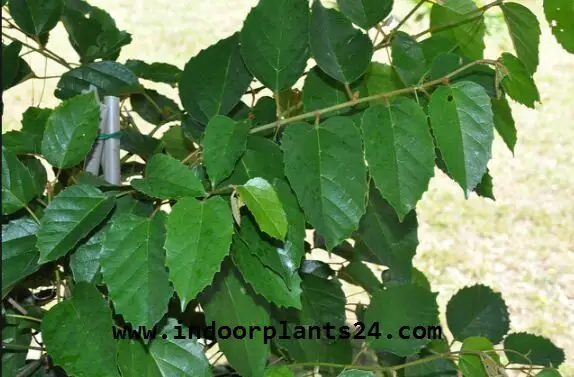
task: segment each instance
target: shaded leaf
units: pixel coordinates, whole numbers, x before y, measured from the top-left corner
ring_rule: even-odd
[[[373,293],[382,288],[381,283],[367,265],[359,261],[352,261],[352,262],[342,267],[338,272],[338,277],[352,284],[362,287],[366,292]]]
[[[503,97],[499,99],[493,98],[491,101],[494,119],[494,124],[497,131],[509,149],[514,153],[514,149],[517,141],[517,132],[510,107],[506,98]]]
[[[370,29],[389,15],[393,6],[393,0],[385,0],[381,1],[377,0],[364,0],[360,1],[352,0],[338,0],[337,2],[342,13],[355,24],[365,29]]]
[[[186,137],[183,128],[180,126],[172,126],[163,134],[162,139],[162,143],[167,153],[176,159],[180,160],[184,160],[190,153],[196,150],[195,145],[194,147],[193,142]]]
[[[26,206],[37,194],[35,183],[30,172],[22,162],[10,151],[2,145],[2,215],[10,214]]]
[[[147,88],[143,94],[138,93],[130,95],[130,100],[132,108],[145,121],[155,125],[161,125],[172,121],[179,120],[181,115],[181,111],[176,103],[172,100],[154,90],[149,90]]]
[[[14,220],[2,226],[2,299],[6,296],[14,285],[27,276],[36,271],[39,267],[38,263],[39,253],[35,246],[36,242],[36,233],[38,229],[38,224],[30,218],[27,217]]]
[[[512,333],[505,338],[504,345],[505,353],[510,363],[530,365],[530,362],[535,365],[539,365],[557,368],[565,361],[564,351],[556,346],[549,340],[541,336],[525,333]],[[520,355],[525,355],[527,358]]]
[[[103,246],[105,231],[102,229],[93,234],[86,242],[79,246],[75,252],[70,256],[70,266],[75,282],[82,282],[97,283],[101,279],[97,276],[100,271],[100,256]]]
[[[393,39],[392,44],[392,60],[393,66],[405,86],[413,86],[419,83],[427,71],[427,63],[422,48],[413,37],[403,32],[398,32]]]
[[[232,174],[223,184],[231,184],[240,185],[245,183],[250,179],[260,177],[270,182],[277,178],[284,178],[284,173],[283,154],[279,146],[271,140],[258,136],[249,136],[247,143],[247,148],[236,165]]]
[[[62,15],[64,10],[64,0],[11,0],[9,3],[9,12],[15,23],[25,32],[31,35],[38,36],[47,32],[54,28]]]
[[[126,151],[137,155],[141,157],[145,160],[149,159],[154,154],[157,152],[160,145],[160,140],[154,138],[140,132],[136,128],[128,127],[129,128],[122,129],[120,143],[121,148]]]
[[[540,36],[541,32],[539,23],[536,16],[526,7],[520,4],[511,2],[506,2],[500,5],[502,10],[518,58],[522,61],[529,72],[534,73],[538,67],[539,59],[539,50]]]
[[[2,92],[25,81],[35,76],[27,62],[19,56],[22,46],[21,42],[17,41],[13,41],[10,45],[6,46],[2,43]]]
[[[490,174],[489,170],[487,168],[487,171],[483,176],[481,181],[474,190],[474,192],[478,195],[482,197],[489,198],[493,200],[496,200],[493,192],[493,186],[492,177]]]
[[[470,81],[482,86],[487,93],[492,98],[498,98],[496,83],[496,71],[489,67],[484,65],[475,65],[449,78],[450,83],[462,81]],[[452,53],[444,53],[435,57],[431,65],[429,79],[434,80],[442,78],[461,68],[465,65],[471,63],[471,60],[461,55]]]
[[[156,62],[152,63],[147,63],[143,61],[134,59],[128,59],[125,64],[137,77],[156,82],[165,83],[175,87],[180,79],[182,72],[178,67],[167,63],[160,63]]]
[[[506,93],[514,100],[530,108],[534,108],[535,102],[539,102],[540,98],[538,90],[533,78],[521,61],[510,53],[503,53],[501,59],[506,71],[501,83]]]

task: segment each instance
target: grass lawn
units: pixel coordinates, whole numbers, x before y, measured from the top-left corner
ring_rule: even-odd
[[[440,292],[439,301],[443,310],[450,296],[463,286],[481,282],[501,292],[510,309],[512,331],[531,331],[548,337],[567,351],[567,362],[561,369],[565,376],[574,376],[574,98],[574,56],[564,52],[551,35],[547,23],[542,21],[541,63],[536,76],[542,100],[535,111],[513,104],[519,136],[514,158],[498,137],[494,146],[494,157],[489,166],[494,181],[496,202],[474,196],[465,201],[461,188],[438,171],[419,207],[420,239],[421,243],[415,263],[429,278],[435,290]],[[245,16],[257,0],[154,0],[93,0],[92,4],[108,10],[116,20],[119,27],[132,33],[134,42],[122,51],[120,62],[130,58],[174,63],[180,67],[200,50],[239,29]],[[18,128],[21,114],[31,104],[54,107],[58,102],[51,96],[57,80],[50,80],[44,89],[41,81],[34,81],[8,91],[5,96],[3,130]],[[487,51],[488,58],[497,58],[502,49],[510,49],[509,39],[500,17],[489,18],[491,50]],[[47,46],[72,60],[76,59],[60,26]],[[35,57],[31,59],[34,72],[41,75],[45,64],[43,58]],[[411,9],[408,0],[395,1],[398,16]],[[542,18],[541,1],[523,1],[529,6]],[[50,61],[47,65],[47,75],[57,75],[63,70]],[[161,85],[161,90],[177,100],[177,94]],[[422,30],[426,25],[413,25],[413,30]]]

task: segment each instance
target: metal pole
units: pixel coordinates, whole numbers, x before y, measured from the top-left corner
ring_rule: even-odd
[[[102,158],[102,152],[104,141],[105,140],[97,139],[89,155],[85,166],[85,170],[90,173],[97,176],[99,175]],[[105,133],[107,118],[107,108],[104,104],[100,104],[100,133],[103,134]]]
[[[120,141],[118,137],[112,137],[105,140],[102,161],[104,177],[108,182],[115,185],[119,185],[121,181],[120,172]],[[120,119],[119,98],[111,96],[104,97],[104,102],[107,109],[107,119],[105,133],[109,135],[114,134],[118,134],[120,130]]]

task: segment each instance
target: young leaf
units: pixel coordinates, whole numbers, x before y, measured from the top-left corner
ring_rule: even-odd
[[[64,11],[64,0],[11,0],[9,3],[9,12],[15,23],[26,33],[34,36],[38,36],[47,32],[55,27]]]
[[[214,321],[219,326],[242,327],[257,326],[261,328],[270,325],[270,319],[267,307],[262,304],[250,290],[240,277],[239,273],[228,264],[216,277],[215,283],[200,296],[200,301],[206,315],[207,323]],[[262,331],[253,331],[253,337],[246,337],[241,339],[232,337],[218,339],[218,345],[231,365],[236,369],[239,374],[246,376],[261,376],[264,372],[270,352],[269,342],[264,343]]]
[[[94,93],[87,93],[70,99],[64,102],[55,109],[48,119],[42,142],[42,153],[46,160],[56,167],[61,168],[68,168],[77,164],[83,160],[91,149],[97,135],[99,129],[100,119],[100,107],[95,97]]]
[[[490,99],[482,87],[472,82],[462,81],[449,86],[440,87],[432,94],[429,106],[429,112],[432,128],[440,151],[449,173],[467,195],[478,185],[487,169],[487,164],[491,156],[494,127],[493,116]]]
[[[30,172],[22,162],[10,151],[2,145],[2,215],[10,214],[26,206],[37,194],[35,183]]]
[[[475,286],[464,288],[460,290],[452,297],[447,306],[447,314],[446,312],[448,326],[456,340],[462,341],[468,337],[473,336],[482,336],[487,338],[495,344],[499,343],[509,330],[509,324],[508,311],[505,303],[501,295],[482,285],[475,285]]]
[[[40,259],[39,264],[58,259],[68,253],[81,240],[103,221],[114,206],[114,200],[103,193],[95,187],[81,184],[68,187],[57,195],[48,206],[40,222],[40,228],[37,234],[38,239],[37,246],[40,252]]]
[[[203,142],[204,156],[204,162],[209,176],[214,187],[231,174],[238,160],[245,151],[247,138],[249,134],[249,123],[245,121],[241,122],[237,122],[225,116],[214,116],[209,122],[206,129]]]
[[[501,59],[506,71],[506,73],[502,80],[502,85],[506,93],[514,100],[530,108],[534,108],[535,102],[540,101],[539,92],[532,76],[521,61],[510,53],[503,53]]]
[[[302,123],[291,125],[285,131],[282,140],[282,147],[284,151],[285,173],[305,213],[307,219],[326,239],[327,247],[331,249],[345,240],[358,228],[359,221],[365,211],[365,197],[367,189],[366,178],[366,167],[363,159],[362,144],[359,130],[350,118],[332,117],[318,126]]]
[[[517,132],[510,107],[506,98],[503,97],[499,99],[493,98],[491,101],[494,119],[494,124],[497,131],[511,152],[514,153],[514,149],[517,141]]]
[[[413,37],[403,32],[398,32],[394,38],[392,44],[392,63],[399,77],[406,86],[410,86],[417,85],[428,69],[426,60],[422,48]]]
[[[574,25],[571,20],[574,19],[574,9],[570,0],[544,0],[544,11],[546,19],[552,30],[552,32],[557,40],[562,46],[566,50],[571,53],[574,53]]]
[[[536,16],[527,8],[521,4],[509,2],[506,2],[500,5],[512,40],[518,57],[524,64],[527,69],[530,73],[535,73],[539,62],[539,50],[540,36],[541,32],[539,23]]]
[[[416,285],[409,284],[405,285],[392,286],[384,290],[377,291],[373,296],[365,314],[365,325],[367,329],[375,322],[380,322],[382,338],[369,338],[370,345],[375,349],[389,351],[400,356],[407,356],[419,351],[423,347],[431,341],[427,338],[419,339],[402,339],[395,334],[401,326],[410,326],[412,330],[416,326],[431,326],[438,325],[438,307],[436,301],[436,294]],[[392,334],[391,338],[385,334]]]
[[[98,89],[98,94],[102,96],[127,96],[136,93],[142,93],[144,90],[134,73],[122,64],[112,61],[99,61],[84,65],[69,71],[63,74],[58,82],[55,97],[62,99],[66,99],[78,95],[94,86]]]
[[[431,8],[430,18],[431,30],[434,29],[433,36],[439,36],[448,40],[451,49],[455,44],[464,55],[470,59],[478,59],[482,58],[485,47],[484,39],[486,31],[483,15],[477,11],[477,7],[474,0],[445,0],[440,5],[436,3]],[[461,22],[461,25],[442,29],[443,27]],[[465,19],[472,21],[462,23]]]
[[[365,154],[369,169],[377,187],[381,192],[383,196],[393,207],[401,220],[411,211],[427,189],[429,181],[434,175],[435,158],[433,141],[429,131],[427,117],[421,107],[413,100],[403,97],[398,97],[386,105],[374,105],[364,112],[361,126],[363,135]]]
[[[336,0],[342,13],[355,24],[364,29],[369,29],[373,27],[378,23],[386,18],[391,12],[393,5],[393,0],[364,0],[360,1],[352,0]]]
[[[489,377],[496,374],[488,373],[495,368],[501,367],[499,358],[494,349],[493,344],[487,338],[476,336],[465,339],[462,345],[461,351],[467,351],[466,355],[463,353],[459,360],[459,368],[465,377]],[[479,351],[485,353],[479,354],[474,354]],[[493,351],[491,352],[483,352],[485,351]]]
[[[504,349],[507,350],[505,353],[510,363],[529,365],[531,364],[557,368],[565,361],[564,351],[556,346],[549,340],[543,337],[526,333],[512,333],[507,336],[504,341]],[[520,354],[527,356],[523,358]]]
[[[253,178],[243,185],[236,188],[236,189],[244,203],[254,216],[261,230],[273,237],[280,240],[284,240],[287,232],[287,220],[285,212],[275,190],[271,184],[262,178]]]
[[[181,304],[183,308],[207,286],[211,283],[223,260],[228,255],[233,233],[233,221],[231,212],[227,203],[218,196],[205,201],[198,201],[192,198],[183,198],[174,206],[168,218],[165,247],[167,254],[167,266],[169,270],[169,276],[181,300]]]
[[[149,196],[164,199],[177,199],[182,197],[191,196],[196,197],[205,195],[204,188],[199,178],[186,166],[174,158],[164,154],[154,154],[146,166],[144,179],[135,179],[131,181],[131,185],[137,190]]]
[[[252,9],[245,20],[241,33],[241,52],[246,65],[255,77],[267,87],[276,92],[292,86],[303,73],[309,56],[308,35],[309,4],[307,0],[260,0],[257,6]]]
[[[179,84],[179,93],[183,107],[195,120],[206,125],[212,117],[219,114],[224,115],[228,114],[239,101],[251,82],[252,77],[246,68],[239,50],[239,41],[238,34],[234,35],[215,44],[202,51],[196,56],[191,58],[184,68]]]
[[[370,62],[373,52],[373,46],[368,36],[355,28],[341,13],[333,9],[326,9],[319,0],[313,0],[310,22],[309,39],[312,53],[319,67],[326,73],[335,79],[346,84],[352,83],[365,73]]]
[[[95,286],[81,281],[75,285],[71,299],[60,302],[48,311],[42,322],[42,338],[45,343],[47,351],[55,364],[64,368],[68,374],[80,377],[97,377],[101,376],[118,377],[117,364],[117,352],[116,343],[110,333],[113,324],[111,310]]]
[[[165,253],[163,248],[165,240],[165,230],[164,217],[157,215],[151,219],[128,214],[121,214],[114,219],[105,234],[105,239],[100,257],[101,271],[109,291],[109,298],[113,301],[116,311],[123,316],[126,322],[131,322],[133,329],[141,325],[151,329],[163,316],[167,310],[168,303],[173,293],[173,289],[169,283],[168,274],[165,268]]]
[[[31,218],[26,217],[14,220],[2,226],[2,299],[7,295],[13,286],[21,280],[37,270],[39,267],[38,262],[39,252],[35,246],[36,242],[36,233],[38,229],[38,224]]]
[[[165,83],[175,87],[180,79],[182,72],[179,68],[173,65],[165,63],[152,63],[150,64],[140,60],[128,59],[125,64],[137,77],[148,80],[161,83]]]
[[[172,100],[154,90],[147,90],[147,88],[143,94],[135,93],[130,96],[130,101],[133,110],[147,122],[156,125],[162,125],[171,121],[179,120],[181,117],[181,111],[176,103]]]

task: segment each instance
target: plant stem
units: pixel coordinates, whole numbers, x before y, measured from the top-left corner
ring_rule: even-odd
[[[441,78],[430,81],[419,86],[415,86],[377,94],[347,101],[342,103],[318,110],[305,113],[289,118],[259,126],[251,129],[250,133],[253,134],[277,127],[280,123],[281,126],[310,118],[315,117],[338,110],[354,106],[361,103],[370,102],[390,97],[406,94],[435,86],[441,84],[447,83],[449,79],[473,66],[481,64],[500,64],[496,61],[487,59],[480,59],[469,63],[446,75]]]
[[[3,36],[13,41],[16,41],[20,43],[24,46],[58,63],[71,70],[73,67],[67,62],[65,60],[46,48],[40,49],[9,35],[3,32],[2,33]]]
[[[26,210],[33,218],[39,225],[40,221],[33,211],[32,211],[28,205],[26,205],[25,208]]]
[[[42,323],[41,319],[34,317],[23,315],[7,313],[7,314],[4,315],[7,317],[21,319],[23,319],[33,321],[38,323]]]
[[[17,351],[21,351],[34,350],[43,351],[43,348],[34,346],[26,346],[15,344],[5,344],[3,343],[2,345],[3,349],[13,350]]]

